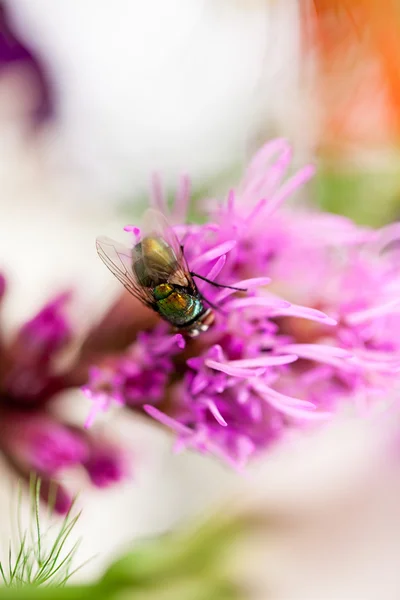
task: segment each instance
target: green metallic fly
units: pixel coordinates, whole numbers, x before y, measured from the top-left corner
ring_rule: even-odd
[[[134,247],[130,249],[109,238],[99,237],[96,241],[97,252],[104,263],[131,294],[160,315],[160,317],[187,335],[194,337],[207,330],[213,324],[215,315],[211,308],[204,305],[207,301],[198,290],[192,277],[198,277],[217,287],[229,288],[241,291],[247,291],[240,288],[218,284],[190,271],[183,253],[183,248],[163,215],[156,210],[148,209],[144,221],[148,231]]]

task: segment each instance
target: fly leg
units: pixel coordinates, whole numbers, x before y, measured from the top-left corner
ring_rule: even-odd
[[[223,284],[220,284],[205,277],[201,275],[197,274],[193,272],[189,272],[192,277],[196,277],[214,286],[219,288],[223,288],[232,289],[236,291],[243,291],[243,292],[247,291],[247,289]]]
[[[228,313],[225,311],[219,306],[213,303],[207,299],[204,295],[199,292],[200,297],[202,300],[203,301],[213,309],[221,314],[225,316],[227,316]]]
[[[190,272],[191,277],[195,277],[200,279],[216,287],[220,288],[224,288],[231,289],[237,291],[243,291],[243,292],[247,291],[247,288],[242,288],[218,283],[207,278],[194,272]],[[206,302],[213,308],[222,312],[221,308],[218,307],[209,301],[201,294],[202,299]],[[181,243],[180,247],[183,257],[184,255],[184,247]]]

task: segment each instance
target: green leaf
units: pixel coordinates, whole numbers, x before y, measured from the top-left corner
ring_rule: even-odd
[[[30,482],[30,522],[27,530],[23,531],[21,516],[21,505],[22,499],[20,485],[18,491],[17,528],[18,534],[17,549],[13,553],[13,545],[10,541],[7,564],[0,560],[0,573],[5,587],[16,587],[20,588],[31,586],[64,586],[68,580],[80,567],[71,570],[80,540],[68,547],[74,528],[81,514],[73,515],[73,504],[65,517],[61,520],[61,525],[54,523],[44,532],[41,523],[40,490],[41,486],[40,479],[32,476]]]
[[[319,169],[313,183],[314,196],[318,204],[325,210],[346,216],[363,225],[378,227],[397,219],[400,214],[400,174],[397,169],[384,171],[372,170],[352,170],[333,165],[326,165]]]
[[[204,576],[211,576],[222,567],[224,556],[235,539],[243,530],[243,524],[238,519],[226,518],[219,514],[193,530],[188,532],[167,534],[160,538],[142,543],[112,564],[103,577],[102,582],[111,584],[122,583],[126,585],[147,585],[155,580],[162,581],[189,575],[196,577],[200,574]]]

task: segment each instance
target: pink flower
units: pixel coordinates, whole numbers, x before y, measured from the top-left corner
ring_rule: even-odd
[[[136,340],[123,357],[113,361],[112,365],[103,368],[93,367],[89,370],[89,381],[82,389],[89,398],[95,400],[92,411],[85,425],[91,425],[98,410],[105,410],[109,406],[111,399],[122,404],[126,403],[132,407],[142,405],[144,396],[155,405],[163,399],[169,379],[174,369],[173,356],[185,347],[185,340],[181,334],[169,335],[167,324],[160,324],[151,333],[139,332]]]
[[[307,291],[293,279],[293,291],[300,290],[303,298],[306,292],[313,304],[335,316],[338,322],[336,327],[328,330],[320,327],[307,329],[299,327],[292,319],[282,320],[280,324],[283,330],[293,338],[293,342],[286,348],[307,361],[307,368],[290,384],[308,395],[323,394],[326,403],[335,404],[338,394],[357,403],[363,410],[373,408],[378,398],[385,402],[389,398],[394,398],[400,367],[400,349],[399,336],[400,332],[398,254],[395,249],[380,252],[388,232],[386,228],[378,232],[370,232],[370,240],[363,243],[336,248],[327,243],[320,248],[320,260],[325,266],[318,271],[307,273]],[[321,342],[337,346],[339,351],[348,354],[344,365],[340,356],[326,358],[324,367],[317,366],[314,359],[316,353],[320,356]]]
[[[203,225],[182,223],[188,196],[187,179],[183,182],[170,218],[184,251],[190,271],[218,283],[247,289],[246,293],[212,285],[201,279],[195,281],[205,303],[215,308],[215,324],[195,341],[187,339],[185,349],[177,348],[176,337],[165,324],[148,332],[88,384],[86,391],[94,401],[94,410],[106,409],[113,400],[141,410],[176,432],[178,448],[192,447],[201,452],[210,452],[241,468],[251,457],[299,426],[314,425],[326,420],[345,403],[357,407],[376,400],[377,394],[385,399],[397,380],[400,364],[397,322],[399,286],[393,256],[380,252],[385,234],[358,227],[347,219],[304,209],[282,208],[283,202],[312,176],[314,169],[308,165],[281,183],[292,154],[285,140],[276,140],[260,150],[251,162],[242,184],[237,191],[230,191],[226,201],[208,201],[208,220]],[[156,181],[153,203],[165,213],[166,207],[160,185]],[[130,225],[126,230],[134,232],[134,245],[140,240],[139,229]],[[161,345],[165,348],[160,365],[156,350]],[[108,385],[97,385],[104,377]]]

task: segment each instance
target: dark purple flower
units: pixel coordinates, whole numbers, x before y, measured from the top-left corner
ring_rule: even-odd
[[[131,469],[127,455],[121,448],[111,444],[109,441],[102,439],[91,439],[89,445],[89,452],[87,457],[83,464],[92,482],[96,487],[105,488],[119,482],[127,477],[130,473]]]
[[[59,419],[51,409],[59,393],[82,383],[80,371],[87,372],[82,362],[82,356],[78,355],[70,367],[64,371],[57,369],[57,362],[61,354],[73,340],[74,334],[66,309],[72,294],[63,293],[47,304],[31,319],[22,326],[7,346],[0,335],[0,449],[12,467],[23,477],[28,479],[32,471],[39,475],[42,481],[41,494],[45,500],[52,480],[58,482],[55,507],[60,512],[65,512],[71,504],[71,496],[62,483],[62,476],[65,469],[80,467],[85,469],[91,481],[100,487],[116,482],[127,475],[126,460],[119,448],[97,435],[95,431],[87,432]],[[5,294],[5,279],[0,275],[0,298]]]
[[[31,469],[38,473],[51,477],[66,468],[83,463],[88,457],[88,447],[85,439],[66,424],[59,422],[44,412],[26,413],[22,411],[9,411],[2,414],[1,433],[1,447],[19,466],[25,470]]]
[[[0,76],[8,70],[13,69],[17,72],[17,74],[25,79],[29,87],[31,95],[35,100],[32,109],[32,121],[35,125],[39,125],[46,121],[54,116],[55,105],[54,90],[45,65],[41,59],[16,32],[12,20],[8,6],[6,2],[0,1]]]

